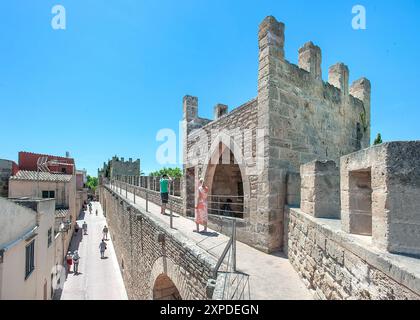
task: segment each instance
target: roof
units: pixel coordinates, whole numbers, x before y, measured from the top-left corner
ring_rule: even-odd
[[[31,171],[19,170],[16,175],[10,177],[10,180],[20,180],[33,181],[37,181],[62,182],[68,182],[72,179],[72,175],[52,173],[46,172],[41,172]]]
[[[19,156],[24,156],[43,157],[47,157],[50,159],[58,159],[62,160],[67,161],[70,163],[74,163],[74,158],[69,157],[57,156],[46,154],[35,153],[31,152],[21,151],[19,152]]]
[[[63,218],[67,217],[69,213],[69,209],[57,209],[59,210],[55,210],[55,218]]]

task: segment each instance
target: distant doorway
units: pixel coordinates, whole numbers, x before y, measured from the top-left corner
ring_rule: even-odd
[[[153,300],[182,300],[181,295],[180,295],[178,290],[173,282],[167,275],[163,274],[162,274],[157,277],[157,278],[154,285],[153,292]]]

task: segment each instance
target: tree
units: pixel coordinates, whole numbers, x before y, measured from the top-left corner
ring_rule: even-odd
[[[87,182],[86,184],[89,189],[90,189],[94,192],[95,192],[98,185],[98,178],[96,177],[91,177],[89,174],[87,177]]]
[[[383,143],[381,136],[380,132],[379,134],[378,132],[376,139],[374,141],[374,145],[377,145]]]
[[[164,175],[165,174],[173,178],[181,178],[182,176],[182,170],[179,168],[178,167],[174,168],[168,168],[164,167],[164,168],[150,173],[150,176],[155,177],[159,177]]]

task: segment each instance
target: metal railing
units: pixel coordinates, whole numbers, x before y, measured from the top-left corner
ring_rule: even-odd
[[[250,284],[248,275],[237,270],[237,250],[236,246],[237,242],[237,218],[225,215],[227,210],[220,209],[221,213],[215,214],[209,214],[209,216],[213,216],[218,219],[220,230],[226,222],[231,228],[231,232],[224,232],[229,235],[229,239],[222,253],[219,258],[213,271],[213,277],[215,280],[219,276],[224,277],[223,284],[222,299],[227,300],[244,300],[251,299],[250,294]],[[155,191],[125,182],[116,180],[110,180],[109,184],[112,190],[118,193],[128,199],[128,188],[132,189],[133,199],[135,204],[137,196],[144,199],[146,212],[149,212],[150,193]],[[243,206],[244,196],[220,195],[209,195],[208,198],[213,200],[208,201],[208,204],[216,204],[220,206],[222,203],[226,203],[228,199],[236,199],[236,202],[228,202],[232,205],[242,205],[242,210],[227,211],[236,215],[243,215]],[[170,228],[173,229],[173,210],[171,201],[169,201],[170,221]],[[218,209],[209,208],[209,211],[213,210],[219,213]],[[219,199],[225,199],[227,200],[223,202]],[[140,192],[143,192],[144,196],[140,195]],[[206,251],[212,250],[208,248]]]
[[[120,181],[116,180],[112,180],[108,182],[111,187],[111,189],[118,193],[119,193],[122,197],[125,192],[125,198],[128,199],[128,189],[132,187],[133,201],[135,204],[136,202],[136,198],[137,196],[144,199],[145,201],[145,208],[146,212],[149,212],[149,193],[152,192],[157,192],[146,188],[131,184],[127,182]],[[168,201],[169,206],[169,210],[170,222],[170,228],[173,229],[173,206],[171,201]],[[145,197],[143,198],[140,194],[136,194],[136,190],[141,191],[145,193]]]
[[[215,280],[219,276],[223,276],[223,288],[221,296],[221,299],[226,300],[251,300],[250,291],[249,275],[237,270],[237,266],[236,253],[237,255],[236,244],[237,240],[236,237],[236,218],[221,217],[221,220],[227,220],[231,222],[232,230],[231,235],[213,271],[213,276]]]

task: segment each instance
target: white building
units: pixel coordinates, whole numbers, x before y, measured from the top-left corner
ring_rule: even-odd
[[[55,259],[54,225],[55,219],[55,199],[34,199],[24,198],[12,200],[0,197],[0,300],[51,299],[53,292],[53,286]]]

